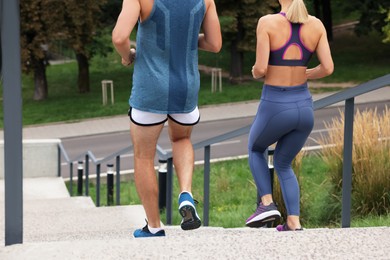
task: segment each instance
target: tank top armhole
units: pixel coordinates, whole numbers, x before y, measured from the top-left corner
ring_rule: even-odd
[[[140,16],[139,18],[139,24],[141,25],[149,21],[155,12],[157,3],[155,3],[159,0],[154,0],[153,2],[153,6],[151,11],[148,17],[143,21],[142,22]]]

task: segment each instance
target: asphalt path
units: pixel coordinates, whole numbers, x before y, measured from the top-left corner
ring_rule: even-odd
[[[131,145],[130,135],[128,131],[124,132],[119,132],[61,139],[62,143],[71,159],[81,154],[85,154],[87,151],[91,151],[97,159],[102,159]],[[249,125],[252,123],[253,117],[246,117],[233,119],[202,122],[195,126],[192,135],[192,141],[194,144],[201,141],[224,134]],[[212,161],[223,160],[234,158],[247,156],[247,144],[248,134],[240,136],[211,146],[211,157]],[[315,124],[312,132],[305,145],[305,149],[314,150],[319,147],[316,141],[322,135],[326,135],[329,130],[324,126],[326,122],[330,123],[333,118],[340,117],[340,111],[343,111],[344,107],[330,107],[315,111]],[[133,154],[130,152],[121,156],[121,171],[126,172],[132,172],[133,166]],[[374,102],[376,103],[357,104],[354,109],[364,110],[376,108],[378,113],[382,113],[388,102]],[[169,140],[166,126],[164,128],[157,144],[165,150],[170,150],[171,146]],[[195,159],[196,163],[202,163],[204,151],[202,148],[195,151]],[[64,178],[69,177],[69,165],[63,161],[61,171]],[[95,174],[94,165],[90,163],[90,174]],[[101,167],[102,172],[106,171],[106,162]],[[75,173],[78,164],[74,164],[74,171]],[[156,156],[156,165],[158,165],[158,159]],[[116,163],[114,161],[108,163]]]

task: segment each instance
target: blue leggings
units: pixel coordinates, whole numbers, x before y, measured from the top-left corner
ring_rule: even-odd
[[[258,192],[261,197],[267,194],[272,194],[271,182],[271,178],[268,167],[268,163],[264,153],[269,146],[277,142],[274,154],[274,167],[279,179],[284,200],[288,215],[300,215],[300,192],[298,182],[291,166],[292,161],[299,152],[305,143],[314,125],[314,118],[312,98],[306,83],[298,86],[286,87],[271,86],[264,84],[260,104],[249,134],[248,148],[250,168],[256,184]]]

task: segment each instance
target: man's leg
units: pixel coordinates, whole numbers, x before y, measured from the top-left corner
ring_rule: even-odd
[[[178,178],[180,188],[179,205],[179,211],[182,217],[181,228],[184,230],[192,230],[200,227],[201,221],[196,211],[193,198],[191,193],[192,185],[192,178],[194,166],[194,153],[192,144],[190,139],[193,126],[177,124],[175,121],[168,119],[169,129],[169,134],[172,145],[173,161]]]
[[[136,188],[146,213],[149,227],[157,228],[160,227],[160,216],[158,204],[158,186],[154,166],[154,161],[156,150],[157,141],[163,127],[163,124],[152,126],[140,126],[131,122],[130,131],[134,149],[134,158],[135,180]]]
[[[178,177],[180,192],[186,191],[191,193],[192,183],[192,177],[194,165],[194,153],[192,144],[190,139],[193,126],[181,125],[170,119],[168,121],[169,126],[168,131],[172,146],[173,163]]]

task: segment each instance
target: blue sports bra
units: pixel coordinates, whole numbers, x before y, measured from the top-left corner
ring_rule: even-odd
[[[300,38],[300,31],[302,24],[296,23],[290,23],[291,27],[291,32],[289,40],[280,48],[275,50],[271,50],[270,53],[269,60],[268,64],[278,66],[303,66],[307,67],[307,65],[313,53],[312,51],[305,47]],[[298,47],[300,51],[301,55],[300,59],[285,59],[284,57],[287,50],[292,44]],[[285,16],[285,13],[280,12],[281,15]]]

